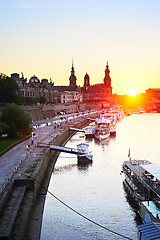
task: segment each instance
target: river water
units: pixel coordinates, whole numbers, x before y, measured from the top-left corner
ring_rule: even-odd
[[[83,133],[76,133],[66,145],[69,147],[76,147],[77,144],[84,142],[89,144],[89,150],[91,150],[93,155],[93,164],[86,167],[77,167],[77,156],[66,153],[60,153],[51,178],[48,190],[60,199],[78,212],[97,223],[125,237],[132,239],[138,239],[137,230],[137,225],[141,224],[141,220],[132,204],[128,200],[128,196],[123,184],[124,176],[120,173],[122,169],[122,164],[124,160],[128,160],[128,151],[130,147],[131,159],[146,159],[152,162],[160,163],[160,149],[159,145],[160,129],[160,114],[156,113],[146,113],[142,114],[135,114],[122,118],[117,124],[117,136],[101,142],[94,141],[96,139],[86,139]],[[91,239],[89,240],[102,239],[126,239],[118,235],[100,227],[78,215],[74,212],[55,199],[49,192],[46,197],[45,205],[42,224],[41,240],[72,240]]]

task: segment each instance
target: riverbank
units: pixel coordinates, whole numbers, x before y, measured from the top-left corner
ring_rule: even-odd
[[[11,226],[8,229],[8,224],[3,224],[8,221],[1,218],[0,224],[3,222],[1,230],[0,232],[1,236],[5,235],[11,236],[15,239],[24,239],[24,237],[27,239],[39,239],[41,226],[41,222],[43,213],[43,208],[45,199],[44,190],[40,188],[40,184],[45,184],[45,186],[48,186],[49,180],[55,163],[58,155],[58,153],[50,152],[48,146],[50,144],[58,145],[62,145],[66,141],[73,135],[73,132],[69,130],[69,127],[75,127],[80,128],[87,124],[88,124],[87,116],[83,116],[79,119],[75,119],[65,124],[67,125],[60,124],[56,129],[54,124],[52,124],[43,128],[35,128],[35,134],[33,144],[31,138],[20,144],[11,150],[0,158],[0,164],[2,171],[0,178],[1,199],[0,200],[0,214],[2,214],[7,205],[6,205],[10,199],[11,194],[20,186],[26,187],[23,191],[22,198],[20,203],[16,210],[17,211],[14,215],[12,219],[12,216],[8,216],[13,221],[10,221]],[[30,227],[26,236],[26,227],[27,229],[29,218],[30,220]],[[30,145],[29,150],[25,147]],[[16,206],[12,206],[12,208],[16,208]],[[36,178],[38,182],[34,180]],[[5,217],[7,219],[7,213]],[[93,113],[93,117],[95,117]]]

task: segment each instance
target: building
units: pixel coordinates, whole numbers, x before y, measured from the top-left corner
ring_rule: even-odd
[[[76,83],[77,79],[76,78],[74,69],[73,64],[73,60],[72,62],[71,75],[69,78],[69,86],[77,88],[75,87],[77,87]]]
[[[86,73],[84,77],[84,83],[83,87],[85,91],[89,89],[88,88],[90,87],[90,78],[88,74]]]
[[[54,86],[50,78],[50,82],[46,79],[39,80],[37,76],[34,75],[30,78],[28,83],[22,72],[22,77],[20,77],[18,73],[11,74],[11,77],[16,80],[21,92],[22,96],[27,97],[42,97],[46,99],[46,103],[61,104],[78,103],[84,102],[89,104],[91,103],[102,104],[110,104],[112,97],[112,92],[110,72],[108,61],[105,70],[105,75],[102,83],[100,83],[93,85],[90,84],[90,78],[87,72],[85,75],[83,87],[77,87],[77,79],[75,73],[75,71],[72,60],[71,74],[69,78],[69,86]]]
[[[94,85],[90,85],[90,79],[88,74],[85,75],[84,80],[84,84],[82,90],[83,96],[83,100],[84,102],[104,103],[110,103],[112,97],[112,93],[111,80],[109,66],[107,61],[107,63],[105,71],[105,75],[103,81],[103,83],[96,84]]]
[[[59,91],[57,92],[72,91],[77,91],[78,89],[77,85],[76,83],[77,79],[75,75],[75,69],[74,71],[73,61],[72,63],[71,74],[69,78],[69,86],[54,86],[54,90]]]
[[[19,87],[21,95],[24,97],[35,97],[39,98],[43,97],[45,99],[46,103],[54,103],[54,83],[53,85],[51,80],[50,79],[50,84],[47,79],[42,79],[41,81],[34,75],[30,78],[28,84],[27,82],[27,78],[24,78],[23,72],[21,78],[18,73],[13,73],[12,75],[11,73],[11,78],[13,78],[17,83]]]
[[[61,93],[61,102],[62,104],[77,103],[81,103],[82,101],[82,94],[80,92],[72,91],[65,91]]]
[[[150,97],[152,97],[156,98],[160,100],[160,88],[150,88],[146,90],[145,89],[146,94]]]
[[[77,87],[77,79],[75,75],[75,71],[74,69],[73,62],[72,60],[71,74],[69,78],[69,86],[54,86],[55,95],[54,96],[54,102],[57,103],[65,104],[78,103],[83,102],[82,96],[81,89],[80,87]]]
[[[22,76],[21,78],[18,73],[12,73],[11,76],[12,79],[16,80],[17,83],[20,89],[24,87],[25,86],[27,82],[27,78],[24,78],[23,72],[22,74],[21,72]]]

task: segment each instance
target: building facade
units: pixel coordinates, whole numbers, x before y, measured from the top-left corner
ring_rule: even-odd
[[[112,98],[112,93],[111,80],[109,66],[107,61],[107,63],[105,71],[105,77],[104,75],[103,83],[96,84],[94,85],[90,85],[90,79],[88,74],[85,75],[84,80],[84,84],[82,89],[83,97],[83,101],[86,102],[102,103],[102,102],[106,103],[110,103],[110,102]]]
[[[90,78],[87,72],[85,75],[83,87],[77,87],[77,80],[72,60],[71,74],[69,78],[69,86],[54,86],[50,78],[50,82],[46,79],[39,80],[37,76],[33,75],[27,83],[27,78],[24,78],[23,72],[21,78],[17,72],[10,75],[14,79],[15,79],[20,89],[21,95],[25,97],[41,97],[45,98],[46,102],[47,103],[60,104],[79,103],[83,102],[88,103],[110,103],[112,96],[112,92],[110,72],[108,61],[105,70],[105,75],[102,83],[97,84],[93,85],[90,84]]]
[[[77,103],[82,103],[82,94],[80,92],[72,91],[65,91],[61,93],[61,102],[62,104]]]
[[[45,98],[45,102],[48,103],[54,103],[54,84],[53,84],[50,79],[50,84],[47,79],[43,79],[40,81],[35,75],[30,78],[28,84],[27,82],[27,78],[24,78],[24,76],[22,72],[22,77],[17,73],[13,73],[12,75],[11,73],[11,78],[13,78],[17,83],[19,87],[21,95],[24,97],[35,97],[39,98],[41,97]]]

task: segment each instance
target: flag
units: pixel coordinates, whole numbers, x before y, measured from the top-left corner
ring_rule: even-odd
[[[128,157],[130,158],[130,149],[129,147]]]

